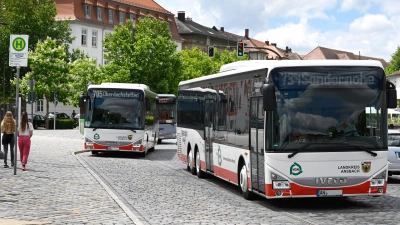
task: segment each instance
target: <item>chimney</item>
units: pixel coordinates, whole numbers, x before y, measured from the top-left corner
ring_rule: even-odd
[[[268,47],[269,45],[269,41],[265,41],[265,42],[267,45]]]
[[[271,43],[271,45],[276,47],[276,43]]]
[[[185,11],[178,11],[178,20],[182,22],[185,22]]]
[[[245,29],[245,37],[248,38],[249,38],[249,29]]]
[[[224,31],[224,27],[221,27],[220,29],[223,33]]]
[[[287,45],[286,48],[285,52],[288,53],[289,51],[289,49]]]

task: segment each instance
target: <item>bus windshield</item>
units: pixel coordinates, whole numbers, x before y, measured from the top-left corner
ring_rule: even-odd
[[[85,128],[104,129],[143,129],[144,125],[144,120],[142,119],[144,115],[144,110],[143,95],[144,97],[143,91],[139,90],[109,89],[89,89],[88,92],[89,100],[85,103],[88,104],[85,121]]]
[[[302,67],[300,68],[281,68],[271,71],[270,78],[276,88],[277,110],[269,114],[272,121],[266,125],[273,131],[268,138],[272,140],[267,147],[267,151],[305,151],[369,151],[368,149],[380,149],[387,148],[387,142],[386,138],[387,128],[386,120],[381,115],[385,115],[386,105],[386,93],[383,88],[384,74],[381,69],[365,67]]]
[[[158,104],[157,107],[157,112],[159,117],[160,123],[166,123],[166,120],[170,120],[175,121],[176,119],[176,105],[174,104]],[[169,123],[171,123],[170,121]]]

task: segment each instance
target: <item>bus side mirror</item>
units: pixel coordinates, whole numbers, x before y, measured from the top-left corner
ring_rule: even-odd
[[[387,108],[397,108],[397,93],[395,85],[392,82],[388,81],[387,82]]]
[[[264,111],[272,111],[276,109],[276,105],[275,90],[275,86],[272,84],[264,84],[262,88],[263,101]]]
[[[85,102],[87,95],[86,97],[83,93],[79,98],[79,103],[80,113],[81,115],[85,113],[86,109],[86,102]]]

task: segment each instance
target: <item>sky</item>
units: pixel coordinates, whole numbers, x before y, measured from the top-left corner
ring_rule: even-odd
[[[184,11],[186,17],[190,17],[195,22],[207,27],[215,27],[219,29],[223,26],[225,31],[239,35],[245,36],[245,29],[249,29],[249,36],[260,41],[268,41],[283,49],[287,46],[300,55],[304,55],[310,52],[318,46],[340,50],[371,57],[381,58],[389,62],[400,44],[400,0],[319,0],[315,1],[305,0],[252,0],[248,1],[230,0],[153,0],[161,6],[172,13],[177,17],[178,11]]]

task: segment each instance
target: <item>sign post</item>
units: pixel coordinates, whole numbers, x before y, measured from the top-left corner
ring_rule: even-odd
[[[16,103],[15,113],[16,117],[16,131],[14,135],[14,175],[16,175],[17,159],[17,135],[19,120],[19,83],[20,71],[20,67],[27,67],[28,61],[28,41],[29,35],[10,35],[10,40],[9,63],[9,67],[17,67],[16,80],[16,97],[15,95]]]

